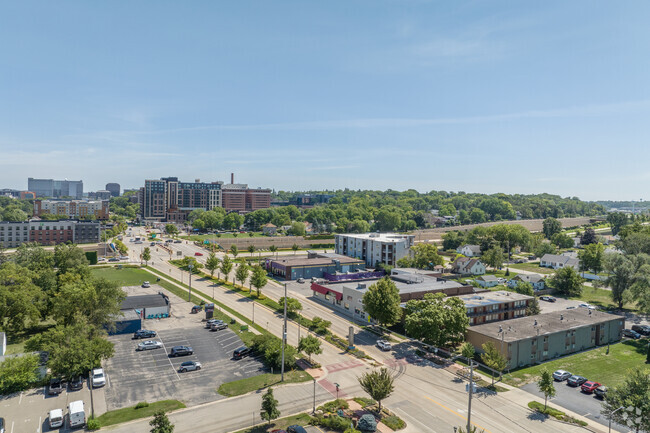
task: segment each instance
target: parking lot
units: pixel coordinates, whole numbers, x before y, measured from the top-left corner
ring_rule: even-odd
[[[555,302],[551,302],[540,300],[539,301],[540,308],[542,313],[546,313],[558,311],[567,309],[567,307],[576,307],[580,304],[584,302],[579,300],[570,300],[562,298],[557,297]]]
[[[214,332],[206,329],[198,317],[195,323],[191,326],[157,330],[158,336],[152,340],[162,341],[163,348],[139,352],[135,350],[138,342],[143,340],[132,340],[132,334],[109,337],[115,344],[115,354],[105,365],[107,375],[106,400],[108,410],[131,406],[141,401],[155,401],[167,399],[177,399],[189,406],[216,400],[222,398],[217,392],[219,385],[226,382],[252,376],[266,372],[264,365],[258,358],[246,358],[236,361],[231,359],[233,350],[243,344],[238,336],[229,329]],[[193,347],[194,354],[173,358],[169,357],[171,347],[181,345]],[[198,361],[201,365],[201,370],[182,373],[178,372],[180,364],[186,361]],[[155,325],[148,329],[156,329]]]
[[[602,404],[602,400],[596,398],[594,394],[586,394],[581,391],[580,387],[572,387],[567,385],[566,381],[560,382],[555,382],[556,396],[549,400],[554,403],[601,424],[608,425],[608,419],[601,414]],[[544,395],[539,391],[536,383],[531,383],[522,387],[522,389],[543,399]],[[628,429],[615,423],[611,423],[613,427],[622,432],[627,432]]]
[[[0,416],[4,417],[6,424],[5,429],[6,433],[15,433],[32,432],[36,433],[54,431],[67,432],[71,431],[67,426],[67,406],[71,401],[84,400],[84,407],[87,418],[91,412],[91,399],[88,387],[88,380],[86,380],[81,390],[72,391],[67,389],[58,395],[48,395],[46,387],[37,388],[0,398]],[[48,421],[49,411],[54,409],[62,409],[66,419],[65,427],[58,429],[50,429]]]

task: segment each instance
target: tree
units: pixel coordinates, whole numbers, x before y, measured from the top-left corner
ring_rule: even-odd
[[[306,232],[305,224],[302,222],[296,222],[298,221],[291,223],[291,226],[288,231],[288,234],[296,236],[305,236]]]
[[[163,409],[154,413],[154,417],[149,424],[152,428],[149,433],[173,433],[175,427],[169,420]]]
[[[407,302],[405,310],[405,329],[410,337],[421,340],[428,344],[440,347],[455,346],[463,340],[469,322],[464,302],[456,297],[447,297],[441,293],[433,294],[429,293],[424,295],[424,300],[411,300]]]
[[[145,266],[146,265],[149,263],[147,262],[151,260],[151,251],[149,247],[145,247],[142,254],[142,260],[146,261],[145,262]]]
[[[650,256],[645,254],[631,255],[625,255],[614,253],[608,253],[603,256],[603,267],[608,276],[597,284],[611,288],[611,294],[613,301],[617,303],[619,308],[622,308],[626,299],[634,299],[639,307],[645,311],[650,311]]]
[[[442,235],[443,243],[443,250],[455,250],[459,247],[465,243],[464,234],[460,232],[456,231],[451,231]]]
[[[15,357],[6,357],[4,361],[0,363],[0,394],[5,395],[24,390],[33,386],[39,380],[38,367],[38,358],[35,354]]]
[[[301,311],[303,307],[299,300],[294,298],[288,297],[287,300],[287,312],[290,313],[294,313],[298,311]],[[278,301],[278,302],[283,310],[284,306],[284,297],[281,297]]]
[[[507,360],[504,355],[501,354],[496,347],[493,342],[487,342],[482,345],[483,352],[481,355],[481,359],[483,363],[493,370],[498,371],[500,374],[507,366]],[[494,386],[494,374],[495,373],[491,372],[492,380],[492,386]]]
[[[244,284],[249,275],[249,268],[248,264],[244,261],[242,261],[238,266],[235,273],[235,279],[240,282],[241,285],[245,285]]]
[[[533,296],[534,296],[534,289],[531,283],[530,283],[523,281],[517,281],[517,282],[514,288],[515,292],[526,295]]]
[[[472,223],[476,224],[485,222],[487,221],[487,217],[484,211],[479,208],[472,208],[472,209],[469,214],[469,217]]]
[[[385,277],[373,284],[372,284],[364,294],[362,300],[365,311],[375,320],[381,325],[385,327],[390,326],[398,322],[402,316],[402,310],[400,306],[401,302],[398,289],[393,281],[389,277]]]
[[[178,228],[173,224],[166,224],[165,227],[165,232],[169,235],[173,237],[175,237],[179,232]]]
[[[224,275],[226,283],[228,282],[228,277],[233,267],[233,264],[231,260],[228,255],[224,255],[224,257],[222,261],[221,260],[221,265],[220,269],[221,271]]]
[[[470,343],[466,341],[461,346],[460,351],[461,355],[467,359],[468,363],[473,359],[475,354],[475,350],[474,346]]]
[[[596,233],[594,229],[592,228],[586,228],[583,234],[582,234],[580,242],[583,246],[596,243],[598,242]]]
[[[389,397],[394,390],[394,386],[393,384],[394,380],[393,376],[389,373],[388,369],[384,367],[378,370],[374,370],[370,372],[362,374],[358,379],[359,382],[362,388],[370,397],[378,402],[378,410],[381,414],[381,401]]]
[[[604,245],[600,243],[593,243],[585,246],[583,250],[579,251],[578,256],[580,260],[581,265],[583,269],[587,269],[592,271],[597,275],[603,268]]]
[[[291,248],[292,248],[293,252],[294,250],[294,256],[299,248],[299,246],[298,245],[294,243]]]
[[[614,236],[618,234],[620,230],[630,222],[627,215],[623,213],[617,212],[612,212],[607,215],[607,221],[611,227],[612,233]]]
[[[560,269],[548,280],[551,286],[555,288],[559,293],[571,297],[581,296],[583,279],[575,269],[571,267],[565,267]]]
[[[444,259],[438,254],[436,244],[421,243],[410,248],[413,253],[413,259],[410,261],[415,268],[432,270],[436,266],[444,264]]]
[[[559,248],[571,248],[574,246],[574,242],[572,238],[566,234],[564,233],[557,233],[552,236],[551,241],[554,244]]]
[[[236,258],[238,254],[238,249],[236,245],[234,244],[232,244],[229,250],[230,251],[230,255],[231,253],[235,259]]]
[[[481,260],[486,264],[496,269],[501,268],[505,259],[503,251],[500,247],[496,246],[489,249],[482,255]]]
[[[262,400],[261,410],[260,414],[261,418],[269,422],[276,419],[280,416],[280,412],[278,408],[278,401],[274,397],[272,388],[269,387],[266,393],[263,395]]]
[[[277,251],[277,246],[274,244],[272,244],[269,248],[270,251],[275,254]]]
[[[13,334],[22,332],[28,324],[31,326],[36,325],[41,318],[41,313],[45,308],[45,304],[47,299],[39,287],[32,280],[36,277],[36,273],[29,270],[12,262],[6,262],[0,266],[0,329],[9,331]]]
[[[205,264],[205,268],[210,272],[211,279],[212,277],[213,279],[214,273],[219,267],[220,263],[220,261],[216,256],[214,252],[212,252],[208,257]]]
[[[549,254],[554,254],[558,253],[556,248],[553,244],[546,242],[541,242],[538,246],[534,248],[533,252],[537,257],[542,258],[544,255]]]
[[[547,407],[547,401],[549,397],[554,397],[556,394],[556,392],[554,384],[554,380],[551,373],[546,369],[542,369],[540,378],[537,383],[539,391],[543,393],[545,397],[545,410]]]
[[[247,249],[248,251],[251,255],[251,258],[256,249],[254,245],[252,244],[250,244]]]
[[[527,307],[525,311],[526,315],[529,316],[536,315],[541,313],[541,308],[539,304],[539,301],[537,297],[534,297],[530,302]]]
[[[561,232],[562,228],[560,221],[554,218],[550,217],[543,220],[543,232],[546,238],[550,240],[554,234]]]
[[[607,417],[619,424],[635,429],[637,432],[642,431],[646,432],[650,431],[650,394],[650,369],[635,368],[628,371],[625,376],[623,383],[613,389],[610,389],[604,402],[603,414]],[[619,407],[624,407],[625,409],[616,411]]]
[[[253,266],[253,270],[251,278],[251,283],[257,290],[257,297],[259,298],[261,295],[261,290],[267,283],[267,278],[266,271],[259,265]]]
[[[314,354],[322,354],[321,341],[316,336],[309,335],[301,338],[299,342],[298,348],[298,352],[302,352],[309,356],[309,361],[311,364],[311,356]]]

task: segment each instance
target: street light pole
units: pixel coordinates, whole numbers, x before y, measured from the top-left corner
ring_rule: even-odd
[[[313,378],[313,410],[312,414],[315,414],[316,406],[316,378]]]
[[[614,414],[619,411],[625,408],[625,407],[622,406],[612,412],[609,417],[608,428],[608,432],[611,433],[611,419]]]
[[[191,302],[191,278],[192,270],[193,266],[192,265],[188,265],[189,273],[189,288],[188,301]]]
[[[467,431],[468,433],[472,430],[470,430],[471,424],[471,404],[473,393],[473,363],[474,363],[470,358],[470,373],[469,394],[468,410],[467,423]]]
[[[281,382],[285,381],[284,380],[285,358],[285,350],[287,335],[287,286],[284,282],[284,322],[283,326],[282,345],[282,355],[281,378]]]

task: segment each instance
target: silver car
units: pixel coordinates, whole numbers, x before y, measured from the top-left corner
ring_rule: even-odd
[[[187,361],[180,364],[179,372],[184,372],[196,370],[200,370],[201,366],[200,362],[196,361]]]
[[[559,381],[564,381],[573,375],[570,372],[562,370],[558,370],[554,372],[552,376],[553,376],[554,380]]]
[[[136,350],[139,351],[149,350],[161,348],[163,347],[162,343],[160,341],[152,340],[146,340],[148,341],[141,342],[138,344]]]

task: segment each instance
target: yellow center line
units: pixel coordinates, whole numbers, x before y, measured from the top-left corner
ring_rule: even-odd
[[[427,396],[423,396],[427,399],[457,416],[465,420],[467,420],[467,418],[456,411],[453,410],[431,398]],[[480,426],[480,425],[470,421],[470,423],[478,428],[482,429],[486,433],[492,433],[491,431],[484,427]]]

